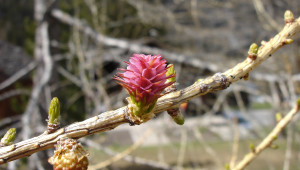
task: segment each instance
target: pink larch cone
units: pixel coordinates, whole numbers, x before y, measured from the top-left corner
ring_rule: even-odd
[[[124,87],[128,92],[130,96],[131,102],[135,105],[133,108],[133,113],[138,116],[140,116],[148,113],[152,110],[156,103],[157,99],[161,96],[161,92],[167,87],[174,83],[175,81],[170,82],[166,82],[167,79],[175,76],[175,74],[172,74],[166,77],[166,73],[168,69],[166,66],[166,60],[159,55],[155,56],[140,54],[133,54],[129,61],[124,63],[128,64],[127,69],[119,69],[125,72],[123,73],[117,73],[118,77],[114,77],[114,79],[118,80],[120,85]]]

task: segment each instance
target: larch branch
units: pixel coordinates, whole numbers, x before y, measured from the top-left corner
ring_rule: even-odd
[[[222,73],[217,73],[211,77],[196,82],[192,85],[186,88],[167,94],[159,99],[153,111],[154,114],[170,109],[178,107],[182,103],[190,100],[195,97],[227,88],[230,84],[239,80],[248,75],[251,71],[268,58],[277,50],[281,47],[285,45],[287,41],[296,33],[300,31],[300,18],[299,18],[293,22],[286,24],[280,33],[259,48],[257,58],[248,58],[243,61],[232,68]],[[105,112],[96,116],[80,122],[74,123],[58,130],[51,134],[44,133],[39,136],[8,146],[0,148],[0,164],[6,163],[13,160],[28,156],[36,152],[54,147],[58,140],[66,137],[78,139],[98,132],[102,132],[111,130],[123,123],[129,123],[125,115],[128,114],[128,108],[127,106],[114,110]]]

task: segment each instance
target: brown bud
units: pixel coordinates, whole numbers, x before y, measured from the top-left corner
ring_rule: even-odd
[[[49,158],[48,162],[53,165],[53,169],[56,170],[86,170],[88,167],[88,161],[87,156],[89,155],[83,148],[75,139],[65,138],[57,142],[56,149],[53,156]]]
[[[246,81],[249,80],[249,73],[245,74],[246,75],[242,78]]]

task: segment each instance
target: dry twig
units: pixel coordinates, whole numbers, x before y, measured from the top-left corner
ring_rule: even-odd
[[[1,90],[9,86],[14,83],[22,77],[27,74],[36,67],[36,61],[35,63],[34,61],[30,63],[25,67],[21,69],[13,75],[11,76],[6,80],[0,84],[0,90]]]
[[[149,166],[155,168],[164,169],[169,170],[173,168],[169,165],[165,163],[161,162],[159,162],[143,158],[130,155],[124,155],[124,157],[122,157],[123,160],[137,164],[139,164]],[[119,154],[119,153],[114,151],[107,147],[105,147],[100,144],[88,139],[82,138],[80,141],[84,143],[90,147],[104,151],[107,154],[111,156],[115,156]]]
[[[177,159],[177,167],[182,167],[183,165],[186,152],[187,140],[187,132],[183,127],[181,130],[181,135],[180,146]]]
[[[139,147],[147,138],[153,131],[151,130],[153,129],[149,129],[143,134],[145,135],[141,136],[139,140],[127,149],[117,155],[114,156],[109,159],[99,163],[98,164],[89,166],[89,167],[91,170],[95,170],[100,169],[106,167],[128,155],[133,151]]]
[[[252,161],[265,149],[271,146],[273,141],[277,139],[278,136],[282,131],[290,122],[292,119],[300,109],[300,99],[297,100],[297,105],[281,120],[280,121],[264,140],[254,149],[245,156],[236,166],[231,169],[234,170],[239,170],[243,169]]]
[[[142,45],[128,41],[120,39],[109,37],[99,33],[92,29],[89,25],[77,18],[75,18],[64,12],[58,9],[54,9],[53,11],[52,9],[52,16],[64,23],[75,27],[97,42],[107,46],[113,46],[117,47],[121,49],[125,49],[136,52],[141,53],[139,52],[148,53],[161,54],[163,57],[164,55],[167,60],[174,62],[183,63],[193,66],[201,68],[210,70],[215,72],[220,71],[220,70],[217,65],[199,60],[194,58],[183,55],[181,55],[157,48],[154,48]],[[190,58],[187,61],[186,58]]]
[[[217,154],[213,148],[208,145],[203,136],[198,130],[197,128],[193,128],[193,132],[195,136],[200,143],[204,148],[205,152],[208,153],[215,162],[217,167],[221,169],[222,169],[222,161],[221,161],[219,156]]]
[[[239,141],[239,134],[240,136],[239,131],[238,118],[236,118],[238,117],[234,118],[233,122],[234,136],[233,142],[232,155],[230,162],[230,167],[234,167],[235,166],[238,155]]]

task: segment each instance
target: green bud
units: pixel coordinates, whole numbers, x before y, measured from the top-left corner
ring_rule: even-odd
[[[227,162],[225,165],[225,170],[230,170],[230,166]]]
[[[250,47],[248,52],[249,58],[253,59],[250,57],[254,57],[255,55],[255,58],[252,58],[255,60],[258,53],[258,45],[256,43],[252,43]]]
[[[293,13],[289,10],[286,10],[284,14],[284,17],[285,23],[289,23],[294,22],[294,17]]]
[[[255,153],[255,145],[252,143],[250,143],[249,147],[251,151],[251,152]]]
[[[53,124],[59,124],[60,120],[60,106],[59,101],[57,97],[54,97],[51,101],[49,108],[48,123]]]
[[[166,76],[175,75],[176,75],[176,73],[174,69],[174,65],[172,64],[170,64],[166,67],[168,67],[168,69],[166,73]],[[167,79],[166,83],[173,82],[177,81],[176,80],[176,76],[175,76],[173,77],[172,77],[168,79]]]
[[[282,114],[278,112],[279,113],[276,113],[275,117],[277,122],[281,121],[282,117]]]
[[[183,116],[179,117],[173,118],[174,122],[178,124],[179,125],[183,125],[185,121],[184,117]]]
[[[297,107],[300,108],[300,99],[297,99]]]
[[[171,118],[174,120],[175,124],[176,123],[179,125],[183,125],[185,121],[184,117],[180,111],[177,116]]]
[[[179,125],[183,125],[185,120],[183,115],[180,111],[179,108],[177,108],[175,109],[167,110],[168,114],[172,117],[173,121]]]
[[[14,128],[10,128],[12,129],[9,129],[1,140],[1,144],[5,146],[12,144],[16,137],[16,129]]]
[[[130,109],[132,113],[139,117],[143,116],[151,112],[155,106],[157,101],[157,100],[152,101],[154,102],[148,103],[147,104],[146,99],[145,97],[143,101],[136,102],[138,101],[136,101],[134,96],[130,96],[130,98],[126,98],[128,102],[130,105]]]

